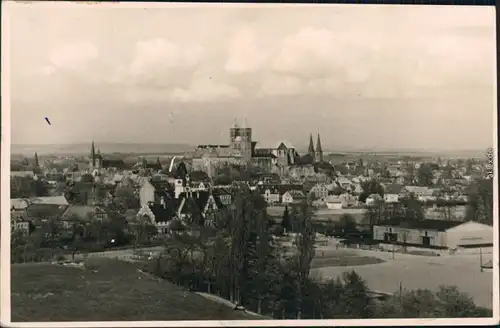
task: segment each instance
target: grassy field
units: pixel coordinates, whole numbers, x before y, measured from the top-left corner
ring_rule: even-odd
[[[319,251],[316,256],[313,260],[311,264],[311,268],[336,267],[358,266],[372,264],[377,264],[386,262],[378,258],[369,256],[359,256],[352,254],[342,254],[330,255],[322,257]]]
[[[73,268],[50,264],[12,264],[11,279],[11,301],[12,321],[127,321],[160,320],[229,320],[262,319],[261,317],[236,311],[227,306],[210,300],[165,281],[148,276],[138,271],[135,265],[117,260],[103,259],[91,259],[91,269]]]

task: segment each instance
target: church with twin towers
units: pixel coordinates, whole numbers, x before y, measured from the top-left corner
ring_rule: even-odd
[[[307,154],[311,156],[312,156],[313,161],[314,163],[318,163],[323,162],[323,150],[322,150],[320,134],[318,132],[316,143],[316,149],[314,146],[313,140],[313,136],[311,133],[310,136],[308,150]]]
[[[194,169],[207,172],[209,176],[216,175],[219,168],[227,164],[249,165],[257,166],[266,171],[274,172],[281,175],[286,174],[290,167],[295,166],[309,165],[323,162],[323,152],[319,133],[317,134],[316,147],[314,146],[312,133],[310,137],[308,151],[304,156],[300,156],[294,146],[290,143],[286,141],[277,142],[274,146],[267,148],[257,147],[258,142],[253,140],[252,129],[246,121],[241,125],[235,120],[233,124],[229,129],[228,144],[199,144],[190,155]]]

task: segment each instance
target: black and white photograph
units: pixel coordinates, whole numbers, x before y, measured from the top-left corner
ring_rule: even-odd
[[[158,326],[285,325],[344,325],[368,325],[379,319],[393,319],[393,324],[407,326],[441,323],[499,323],[498,228],[496,25],[494,6],[446,6],[339,4],[103,3],[6,1],[2,3],[2,227],[1,231],[2,325],[17,327],[43,327],[79,322],[79,326],[131,322],[135,328],[153,320]]]

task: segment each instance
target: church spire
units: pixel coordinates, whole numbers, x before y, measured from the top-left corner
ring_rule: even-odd
[[[37,152],[35,152],[34,157],[34,165],[35,167],[39,167],[39,161],[38,157]]]
[[[309,154],[313,156],[314,156],[315,153],[314,148],[313,138],[312,134],[310,134],[310,138],[309,142],[308,153]]]
[[[95,167],[96,163],[96,159],[95,146],[94,141],[92,141],[91,152],[91,157],[92,167]]]
[[[239,128],[238,120],[235,118],[234,117],[233,122],[232,128],[235,129]]]
[[[323,160],[323,153],[321,143],[320,134],[318,133],[317,137],[316,150],[316,154],[315,158],[317,162],[322,162]]]

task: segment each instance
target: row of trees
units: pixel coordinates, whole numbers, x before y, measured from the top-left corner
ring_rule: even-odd
[[[264,313],[277,318],[294,318],[309,317],[313,315],[307,307],[309,303],[308,285],[311,281],[309,274],[310,264],[314,256],[314,242],[315,234],[309,219],[311,214],[307,204],[294,208],[291,214],[298,225],[293,250],[288,250],[279,244],[271,231],[272,222],[267,215],[265,202],[259,194],[244,188],[234,194],[234,203],[224,215],[217,216],[214,228],[199,228],[200,234],[195,237],[186,233],[174,233],[166,242],[166,250],[158,259],[149,264],[149,270],[178,284],[218,295],[260,313]],[[317,309],[316,318],[321,317],[321,311]]]

